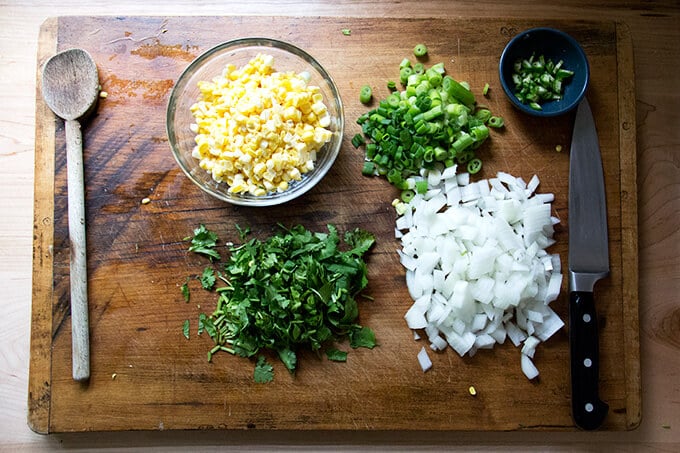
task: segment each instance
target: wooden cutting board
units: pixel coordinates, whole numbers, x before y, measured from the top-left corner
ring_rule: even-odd
[[[527,381],[520,368],[520,351],[509,343],[464,359],[451,350],[431,355],[435,366],[424,374],[415,358],[423,343],[414,340],[402,317],[411,304],[395,249],[393,200],[397,192],[382,179],[361,177],[363,154],[349,143],[359,128],[354,120],[367,109],[358,102],[359,86],[371,83],[378,98],[386,95],[385,81],[398,77],[398,64],[421,41],[430,49],[428,65],[441,61],[456,79],[469,81],[479,100],[506,119],[506,129],[494,132],[480,152],[485,163],[484,178],[505,170],[528,181],[536,173],[542,181],[539,191],[554,193],[553,214],[561,219],[551,252],[559,253],[566,269],[568,239],[567,220],[568,152],[574,114],[552,119],[530,118],[513,109],[501,91],[496,65],[504,45],[519,31],[538,25],[559,27],[580,41],[590,60],[593,79],[587,95],[596,118],[605,170],[610,236],[611,276],[597,285],[597,306],[601,329],[601,397],[611,406],[604,430],[628,430],[637,426],[641,418],[639,353],[635,125],[632,43],[627,26],[618,23],[497,20],[298,17],[64,17],[48,19],[40,30],[38,65],[56,52],[75,46],[87,49],[97,62],[102,88],[108,94],[84,129],[92,377],[86,385],[71,380],[71,365],[64,127],[48,110],[37,92],[33,299],[28,420],[37,432],[194,429],[198,428],[284,430],[573,430],[570,412],[569,351],[566,327],[539,348],[535,362],[541,373],[536,381]],[[266,36],[294,43],[314,55],[336,80],[344,103],[347,127],[341,153],[330,173],[314,190],[285,206],[255,209],[232,206],[206,196],[182,173],[171,156],[165,131],[165,111],[169,93],[181,71],[200,53],[221,42],[243,36]],[[267,385],[253,383],[253,362],[226,354],[205,360],[212,340],[195,334],[199,312],[212,313],[216,295],[199,289],[198,281],[191,279],[191,303],[184,303],[179,286],[201,272],[207,261],[187,251],[186,237],[201,223],[217,233],[222,241],[239,241],[235,224],[250,226],[255,236],[265,238],[278,222],[322,231],[329,222],[343,231],[357,226],[372,231],[379,240],[368,258],[371,301],[360,300],[360,321],[375,330],[379,348],[351,350],[346,363],[333,363],[303,351],[294,377],[274,358],[275,380]],[[561,297],[551,305],[567,321],[566,278]],[[191,338],[183,338],[182,323],[191,320]],[[487,98],[479,94],[487,81],[491,88]],[[470,385],[476,386],[477,396],[467,393]]]

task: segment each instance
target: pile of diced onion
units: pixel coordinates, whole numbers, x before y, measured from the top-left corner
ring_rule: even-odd
[[[398,215],[395,233],[402,246],[398,253],[405,269],[408,290],[414,302],[405,315],[405,320],[417,340],[424,334],[432,351],[441,351],[450,346],[461,356],[474,354],[481,349],[488,349],[509,339],[516,347],[521,347],[521,369],[529,380],[539,375],[533,360],[536,346],[564,327],[563,321],[548,305],[559,296],[562,280],[560,257],[545,250],[553,243],[554,225],[560,221],[551,215],[552,194],[535,194],[539,179],[535,176],[527,183],[520,178],[501,172],[495,178],[471,182],[468,173],[456,174],[456,166],[445,169],[424,170],[417,178],[429,181],[426,194],[417,194],[408,202],[394,202]],[[433,365],[424,346],[417,356],[421,366],[425,372]]]

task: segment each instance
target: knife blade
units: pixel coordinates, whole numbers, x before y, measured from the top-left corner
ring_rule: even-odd
[[[569,329],[572,397],[572,416],[576,425],[585,430],[596,429],[603,423],[608,411],[608,405],[599,398],[599,339],[594,294],[595,282],[609,275],[609,262],[607,216],[603,169],[597,132],[591,109],[585,97],[579,104],[575,119],[570,152],[568,223],[569,232],[568,261],[570,299],[569,304]]]

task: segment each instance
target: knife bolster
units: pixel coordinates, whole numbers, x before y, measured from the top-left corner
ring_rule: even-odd
[[[589,292],[593,292],[595,283],[601,279],[605,278],[609,275],[609,271],[601,272],[581,272],[569,271],[569,285],[570,291]]]

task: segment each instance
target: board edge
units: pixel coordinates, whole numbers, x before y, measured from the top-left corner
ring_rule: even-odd
[[[32,294],[28,396],[28,411],[27,420],[30,430],[40,434],[48,434],[50,430],[51,386],[53,263],[52,245],[53,241],[54,194],[54,172],[55,124],[54,117],[41,96],[42,82],[41,71],[44,61],[56,52],[59,18],[49,17],[41,25],[39,30],[36,77],[34,193],[32,272]]]
[[[624,22],[616,21],[617,45],[618,95],[619,114],[621,206],[622,265],[629,276],[622,283],[624,325],[629,327],[623,330],[625,384],[626,388],[626,423],[625,430],[635,430],[641,424],[641,385],[639,315],[639,274],[638,251],[637,170],[636,140],[635,81],[633,44],[629,27]]]

